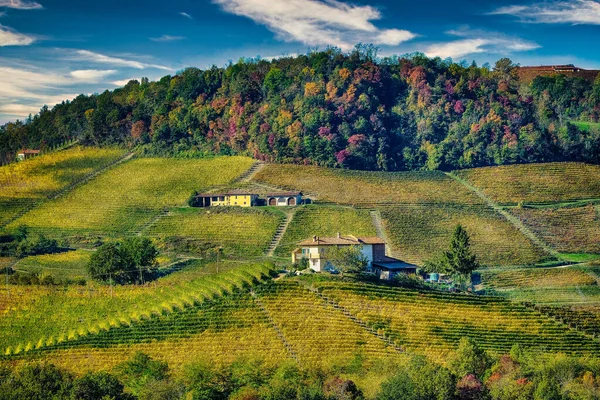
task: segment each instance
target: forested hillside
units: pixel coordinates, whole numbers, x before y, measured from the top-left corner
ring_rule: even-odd
[[[242,154],[265,160],[375,170],[449,169],[528,162],[571,161],[600,163],[600,129],[592,123],[600,120],[600,77],[593,82],[563,76],[541,77],[526,85],[519,82],[516,67],[507,59],[499,60],[493,68],[463,65],[418,54],[401,58],[377,58],[373,47],[361,46],[347,55],[335,49],[273,60],[245,59],[224,68],[199,69],[189,68],[174,76],[166,76],[158,81],[131,81],[123,88],[90,96],[81,95],[72,101],[41,110],[39,115],[0,127],[0,155],[3,163],[11,161],[20,147],[46,148],[77,138],[82,144],[142,146],[152,154]]]

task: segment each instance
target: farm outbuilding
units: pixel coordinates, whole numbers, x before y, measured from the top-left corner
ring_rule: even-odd
[[[27,159],[32,158],[40,154],[40,150],[30,149],[24,149],[18,152],[17,155],[17,160],[22,161]]]
[[[266,199],[267,203],[266,204],[270,206],[294,206],[302,204],[303,201],[301,192],[281,192],[279,193],[271,193],[266,195]]]

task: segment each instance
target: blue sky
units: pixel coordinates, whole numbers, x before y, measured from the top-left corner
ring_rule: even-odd
[[[523,65],[573,63],[584,68],[600,68],[600,0],[491,0],[418,1],[370,0],[345,1],[329,0],[106,0],[100,2],[83,0],[0,0],[0,122],[23,118],[46,104],[51,105],[82,93],[88,94],[118,87],[132,78],[148,77],[152,80],[190,66],[206,68],[214,64],[220,66],[243,57],[273,57],[296,54],[333,45],[349,51],[357,42],[372,43],[380,47],[380,55],[402,54],[419,51],[431,56],[489,63],[506,56]]]

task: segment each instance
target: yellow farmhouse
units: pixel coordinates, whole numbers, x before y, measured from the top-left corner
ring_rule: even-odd
[[[196,196],[196,200],[199,207],[224,206],[230,206],[251,207],[256,205],[256,200],[258,199],[258,195],[242,191],[236,191],[238,190],[225,193],[215,193],[199,194]]]

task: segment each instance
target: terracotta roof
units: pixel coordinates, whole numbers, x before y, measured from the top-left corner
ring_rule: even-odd
[[[298,245],[303,246],[314,246],[319,245],[323,246],[334,245],[347,245],[378,244],[385,244],[384,240],[378,237],[365,237],[343,236],[337,237],[317,237],[305,240],[298,243]]]
[[[291,191],[289,192],[282,192],[272,193],[266,194],[266,197],[282,197],[297,196],[301,196],[302,194],[302,192],[297,192]]]
[[[222,193],[202,193],[195,196],[196,197],[218,197],[222,196],[241,195],[252,195],[259,196],[255,193],[251,193],[247,191],[241,190],[233,190],[228,192]]]
[[[26,149],[24,149],[20,151],[19,154],[39,154],[40,152],[40,150]]]

